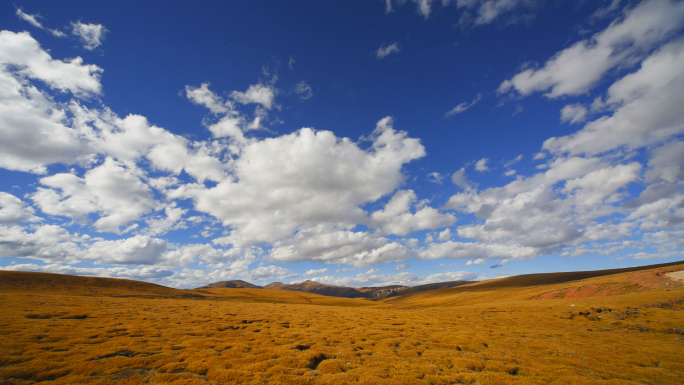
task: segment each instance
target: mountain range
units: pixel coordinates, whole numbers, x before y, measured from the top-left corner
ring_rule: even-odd
[[[393,285],[378,287],[365,287],[355,288],[343,286],[328,285],[309,280],[299,283],[291,284],[287,284],[279,282],[274,282],[264,286],[259,286],[240,280],[232,280],[228,281],[223,281],[197,288],[198,289],[233,288],[268,289],[298,291],[336,297],[349,298],[385,298],[430,290],[450,288],[467,284],[474,282],[472,281],[454,281],[428,284],[410,287],[401,285]]]

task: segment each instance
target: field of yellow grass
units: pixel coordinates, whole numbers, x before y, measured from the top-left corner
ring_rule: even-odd
[[[257,289],[178,290],[131,281],[0,271],[0,384],[13,384],[343,384],[683,384],[684,371],[684,285],[666,274],[684,270],[684,264],[575,280],[572,276],[509,278],[379,300],[338,298],[293,291]]]

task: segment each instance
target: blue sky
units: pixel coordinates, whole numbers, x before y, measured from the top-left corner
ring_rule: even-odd
[[[194,287],[223,280],[242,279],[255,283],[315,281],[345,286],[407,285],[542,272],[603,269],[681,260],[684,255],[684,38],[684,2],[664,0],[635,1],[425,0],[322,2],[84,2],[17,1],[0,6],[0,268],[137,279],[175,287]]]

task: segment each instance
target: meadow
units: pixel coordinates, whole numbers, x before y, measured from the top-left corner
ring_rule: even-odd
[[[260,289],[209,289],[179,290],[133,281],[0,271],[0,384],[472,384],[682,384],[684,377],[684,286],[675,272],[684,270],[683,264],[574,280],[555,278],[556,283],[540,283],[530,279],[502,279],[378,300],[337,298],[292,291]]]

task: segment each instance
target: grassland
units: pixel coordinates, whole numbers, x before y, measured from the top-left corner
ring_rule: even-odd
[[[139,282],[0,271],[0,384],[167,384],[520,384],[681,384],[684,380],[684,288],[681,282],[669,278],[666,273],[684,270],[683,264],[582,279],[573,276],[509,278],[379,300],[338,298],[294,291],[251,289],[176,290]]]

